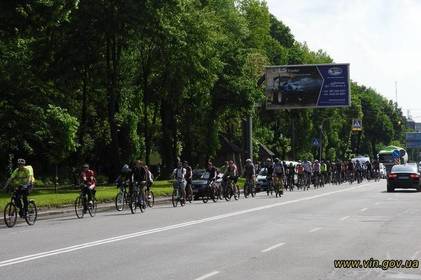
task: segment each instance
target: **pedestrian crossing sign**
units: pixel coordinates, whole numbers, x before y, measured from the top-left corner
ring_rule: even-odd
[[[353,119],[352,122],[352,131],[362,131],[362,120],[358,119]]]
[[[320,142],[318,138],[314,138],[312,142],[312,145],[315,146],[319,146],[320,144]]]

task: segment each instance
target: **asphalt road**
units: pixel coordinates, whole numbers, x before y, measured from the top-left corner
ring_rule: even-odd
[[[385,192],[385,180],[379,183],[365,183],[358,185],[328,186],[322,189],[305,192],[289,192],[281,199],[260,194],[256,198],[204,204],[198,201],[183,208],[164,205],[133,215],[128,212],[119,213],[114,211],[102,213],[93,218],[87,217],[81,220],[70,217],[39,221],[33,228],[21,223],[12,229],[0,228],[0,280],[15,279],[47,280],[52,279],[107,279],[201,279],[413,279],[421,279],[421,268],[383,270],[379,268],[365,269],[339,269],[334,267],[335,259],[421,260],[421,193],[406,191],[391,193]]]

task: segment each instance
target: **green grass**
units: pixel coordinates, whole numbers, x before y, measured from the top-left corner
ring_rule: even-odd
[[[62,189],[55,193],[54,190],[37,190],[35,185],[34,191],[30,194],[30,198],[34,200],[39,208],[55,208],[62,207],[68,205],[72,205],[79,193],[79,189],[70,189],[64,190]],[[109,202],[113,201],[117,192],[117,188],[114,186],[102,186],[97,188],[96,196],[98,203],[105,202]],[[155,197],[169,196],[172,192],[172,184],[168,181],[156,181],[152,187]],[[10,200],[10,195],[3,192],[0,195],[0,211],[3,211],[4,207]]]
[[[39,208],[57,208],[72,205],[79,194],[79,189],[64,189],[60,187],[56,194],[53,189],[47,189],[37,190],[36,186],[30,195],[30,199],[33,199]],[[99,203],[106,202],[112,202],[114,199],[118,189],[114,186],[101,186],[97,187],[96,198]],[[165,181],[156,181],[152,187],[155,197],[171,196],[172,190],[172,182],[163,180]],[[0,191],[0,212],[1,214],[5,206],[10,200],[10,195]],[[239,178],[238,183],[242,188],[246,180],[243,178]]]

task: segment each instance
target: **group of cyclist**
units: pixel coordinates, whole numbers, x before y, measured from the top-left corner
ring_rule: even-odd
[[[218,178],[218,174],[223,173],[221,187],[225,192],[228,188],[235,194],[239,193],[237,181],[242,174],[246,181],[246,185],[250,185],[254,190],[256,181],[256,175],[262,168],[266,168],[266,177],[268,184],[267,195],[273,190],[277,195],[282,196],[285,189],[292,191],[295,187],[308,190],[313,183],[315,188],[330,184],[341,184],[347,181],[351,183],[355,181],[360,182],[364,179],[379,179],[380,173],[379,164],[377,160],[363,162],[359,160],[338,161],[334,162],[317,160],[313,162],[305,160],[296,163],[281,161],[278,157],[273,160],[269,158],[263,163],[254,165],[251,159],[247,159],[241,175],[233,160],[226,161],[224,165],[219,169],[209,160],[206,168],[208,175],[208,186],[214,185]],[[4,186],[3,191],[11,186],[14,192],[20,217],[25,217],[28,206],[28,196],[33,187],[34,175],[32,167],[23,159],[17,159],[18,167],[14,170]],[[143,161],[138,160],[130,164],[125,164],[122,168],[119,176],[116,181],[118,186],[125,184],[129,189],[130,193],[135,187],[140,191],[149,193],[154,181],[154,177],[148,167]],[[193,196],[192,182],[193,178],[193,170],[187,161],[180,160],[172,173],[175,188],[180,188],[182,201],[188,196]],[[88,164],[84,164],[79,175],[81,190],[88,198],[88,204],[92,204],[95,195],[96,187],[95,171],[91,170]]]
[[[368,161],[353,160],[330,162],[332,161],[322,161],[316,160],[312,162],[307,160],[297,162],[297,163],[281,161],[277,158],[273,161],[269,158],[265,163],[259,165],[258,172],[262,168],[266,168],[267,179],[269,188],[277,184],[277,181],[280,181],[282,191],[284,188],[292,191],[296,187],[299,189],[308,190],[313,183],[315,188],[322,187],[326,184],[341,184],[348,181],[352,183],[356,180],[359,184],[365,179],[369,180],[373,179],[377,180],[380,179],[380,165],[378,160]]]

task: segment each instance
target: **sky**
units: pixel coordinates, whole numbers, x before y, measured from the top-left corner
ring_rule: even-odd
[[[395,100],[395,83],[397,81],[398,103],[406,116],[409,109],[414,120],[421,122],[421,0],[278,0],[266,0],[270,11],[275,16],[290,28],[297,41],[306,42],[312,50],[322,49],[328,53],[336,63],[350,63],[351,80],[372,88],[387,98]]]

